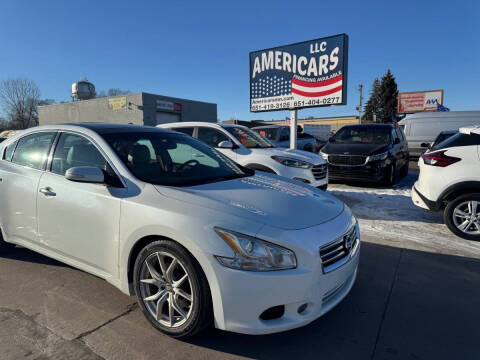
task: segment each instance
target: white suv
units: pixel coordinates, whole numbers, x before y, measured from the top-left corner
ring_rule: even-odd
[[[433,211],[444,211],[444,222],[452,232],[465,239],[480,241],[480,158],[479,154],[480,148],[480,126],[460,128],[459,133],[438,144],[420,158],[418,163],[420,170],[419,179],[414,185],[412,191],[412,199],[415,205]]]
[[[247,127],[238,125],[224,125],[202,122],[181,122],[158,125],[158,127],[167,128],[187,134],[215,148],[222,153],[239,164],[251,169],[272,173],[299,181],[326,191],[328,184],[327,166],[324,159],[319,155],[300,150],[278,148],[266,139]]]

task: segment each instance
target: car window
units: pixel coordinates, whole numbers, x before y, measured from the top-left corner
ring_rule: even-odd
[[[12,162],[21,165],[30,167],[36,169],[43,169],[46,162],[51,145],[55,137],[56,133],[48,132],[42,132],[26,136],[18,140],[18,144],[13,155]]]
[[[289,128],[282,128],[281,131],[279,141],[289,141],[290,137],[290,132]]]
[[[3,156],[3,160],[11,161],[13,153],[17,144],[17,142],[15,142],[7,146],[4,152]]]
[[[191,136],[193,136],[194,127],[176,127],[171,129],[172,130],[184,133],[185,134]]]
[[[189,161],[198,161],[199,164],[204,165],[210,167],[216,168],[220,167],[220,163],[203,152],[198,149],[196,149],[191,146],[187,144],[183,144],[179,143],[175,149],[167,149],[168,153],[173,163],[183,164]]]
[[[107,170],[107,162],[105,159],[95,146],[89,140],[82,136],[66,133],[62,133],[55,149],[50,172],[64,176],[66,171],[72,167],[87,166],[97,167],[105,171]]]
[[[269,140],[274,141],[276,141],[279,128],[261,128],[259,129],[253,129],[253,130]]]
[[[169,186],[190,186],[254,175],[253,171],[241,168],[217,150],[191,137],[180,134],[165,132],[152,131],[150,132],[145,131],[122,133],[106,133],[102,135],[133,174],[139,179],[150,183]],[[155,151],[155,158],[152,158],[149,148],[151,145]]]
[[[396,128],[396,132],[397,136],[400,140],[400,141],[404,141],[404,139],[402,131],[401,132],[400,128]]]
[[[218,147],[218,144],[223,141],[230,141],[230,139],[224,134],[216,129],[205,127],[199,127],[198,130],[198,140],[199,140],[205,143],[210,146],[214,147]]]
[[[453,147],[469,146],[476,145],[480,145],[480,135],[474,134],[469,134],[471,135],[461,133],[457,133],[443,141],[432,147],[432,151]]]
[[[335,142],[340,143],[349,143],[372,144],[387,144],[391,143],[392,132],[389,127],[383,126],[379,126],[361,125],[355,126],[344,126],[335,134],[334,138]]]
[[[247,148],[270,148],[275,146],[271,142],[259,134],[248,128],[240,126],[229,126],[224,128]]]

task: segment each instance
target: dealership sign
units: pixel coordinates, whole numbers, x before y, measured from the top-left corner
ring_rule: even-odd
[[[444,90],[427,90],[429,91],[408,92],[398,93],[398,100],[397,113],[409,113],[431,111],[437,111],[438,105],[443,105]]]
[[[334,36],[252,52],[250,54],[250,107],[252,112],[270,111],[311,107],[338,105],[345,105],[347,97],[347,81],[348,37],[345,33]]]
[[[156,99],[156,109],[159,110],[173,111],[177,112],[181,112],[182,110],[182,104],[166,101]]]

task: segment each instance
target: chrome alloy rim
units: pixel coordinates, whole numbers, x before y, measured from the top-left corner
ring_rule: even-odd
[[[453,221],[456,227],[461,231],[467,234],[480,234],[480,215],[478,210],[480,210],[479,206],[479,202],[474,200],[470,201],[463,202],[456,206],[453,212]]]
[[[190,278],[183,265],[178,258],[167,252],[160,251],[153,253],[147,257],[142,265],[140,276],[140,289],[143,302],[151,314],[161,325],[171,328],[175,328],[184,324],[189,318],[192,312],[194,299],[191,282]]]

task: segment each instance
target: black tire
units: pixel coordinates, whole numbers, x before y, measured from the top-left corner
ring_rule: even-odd
[[[12,244],[11,244],[4,241],[1,229],[0,230],[0,254],[4,254],[6,253],[16,245]]]
[[[400,170],[399,175],[402,177],[404,177],[408,175],[409,171],[409,160],[407,159],[406,163]]]
[[[457,206],[465,202],[470,201],[477,201],[480,203],[480,193],[473,193],[471,194],[462,195],[448,203],[444,211],[444,219],[445,223],[451,232],[460,237],[464,239],[476,241],[480,241],[480,234],[468,234],[462,231],[455,225],[454,218],[454,211]],[[480,204],[477,213],[480,214]]]
[[[384,184],[388,186],[393,186],[395,183],[397,179],[397,171],[395,162],[391,162],[393,163],[391,165],[387,166],[384,179]]]
[[[174,338],[185,338],[190,337],[196,334],[213,323],[213,316],[211,296],[206,276],[198,263],[184,247],[175,242],[167,240],[159,240],[151,243],[141,250],[135,262],[134,269],[134,287],[138,302],[142,311],[151,324],[158,330]],[[149,303],[143,299],[142,290],[147,286],[157,287],[154,285],[144,285],[141,281],[142,271],[145,271],[144,263],[147,258],[153,259],[156,253],[160,253],[173,255],[181,265],[181,270],[185,270],[189,280],[188,287],[191,292],[193,300],[188,311],[189,314],[185,322],[177,327],[169,327],[162,324],[151,312],[152,303],[156,302],[154,300]],[[162,308],[170,305],[169,300],[162,304]],[[161,271],[159,262],[157,268]]]

